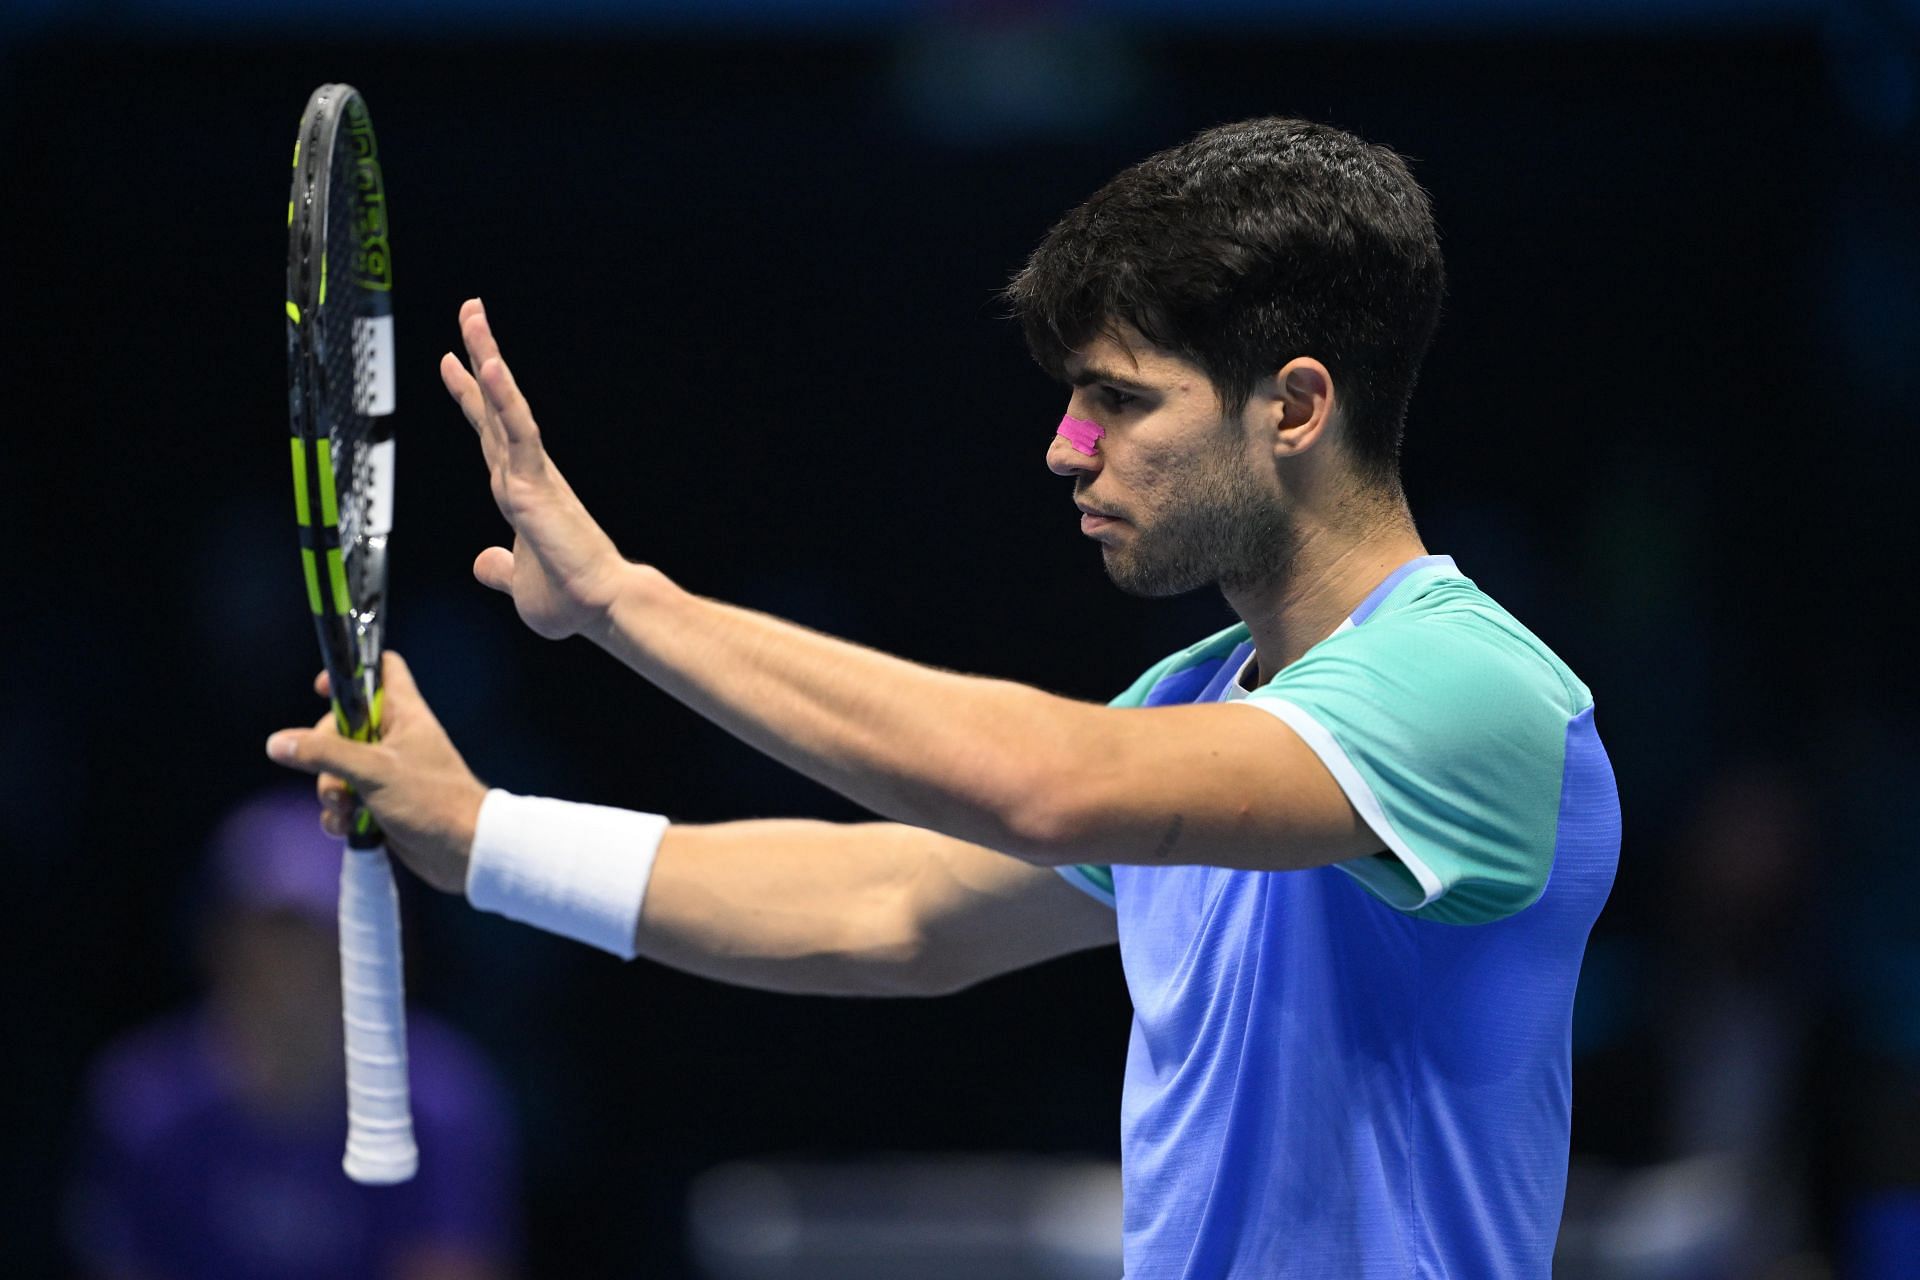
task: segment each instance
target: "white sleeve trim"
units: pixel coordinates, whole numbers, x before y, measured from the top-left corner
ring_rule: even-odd
[[[1072,886],[1079,891],[1111,908],[1116,907],[1115,897],[1110,893],[1102,890],[1080,872],[1079,867],[1074,864],[1057,865],[1054,870]]]
[[[1375,793],[1329,730],[1298,704],[1275,698],[1246,699],[1241,705],[1256,707],[1274,716],[1293,729],[1329,771],[1360,816],[1416,880],[1424,896],[1417,903],[1391,903],[1401,910],[1417,910],[1437,900],[1446,888],[1431,867],[1414,852],[1387,817]],[[1337,864],[1371,888],[1380,888],[1377,882],[1355,868],[1361,860]]]

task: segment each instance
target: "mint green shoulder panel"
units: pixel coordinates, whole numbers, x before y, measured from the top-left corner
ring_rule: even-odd
[[[1389,846],[1389,853],[1339,865],[1376,896],[1418,917],[1459,925],[1491,921],[1524,909],[1543,892],[1554,854],[1567,723],[1591,702],[1586,689],[1547,648],[1466,579],[1451,576],[1409,584],[1362,625],[1335,633],[1248,698],[1291,724],[1326,763],[1364,818]]]

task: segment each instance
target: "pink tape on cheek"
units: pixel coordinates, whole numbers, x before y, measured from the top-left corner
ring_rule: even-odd
[[[1105,429],[1096,423],[1067,415],[1062,418],[1056,433],[1078,452],[1089,457],[1094,455],[1098,441],[1106,434]]]

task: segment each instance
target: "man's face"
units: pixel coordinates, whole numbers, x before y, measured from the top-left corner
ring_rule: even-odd
[[[1199,368],[1128,333],[1126,344],[1103,335],[1075,354],[1065,370],[1075,389],[1067,412],[1102,426],[1106,433],[1087,457],[1056,436],[1046,456],[1050,470],[1075,479],[1075,503],[1084,511],[1082,530],[1101,543],[1105,567],[1114,583],[1129,594],[1162,598],[1216,582],[1228,591],[1265,580],[1283,568],[1293,551],[1294,533],[1275,482],[1272,455],[1255,423],[1238,415],[1224,419],[1212,384]]]

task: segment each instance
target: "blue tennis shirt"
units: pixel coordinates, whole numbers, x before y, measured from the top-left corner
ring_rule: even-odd
[[[1122,1104],[1126,1280],[1547,1278],[1564,1196],[1570,1124],[1570,1018],[1585,939],[1611,888],[1620,844],[1619,799],[1586,688],[1543,644],[1438,555],[1402,565],[1336,631],[1260,688],[1248,629],[1239,625],[1168,657],[1113,703],[1116,707],[1235,701],[1284,720],[1313,749],[1384,846],[1375,856],[1305,871],[1261,872],[1202,866],[1063,867],[1069,882],[1115,905],[1123,966],[1135,1009]]]

